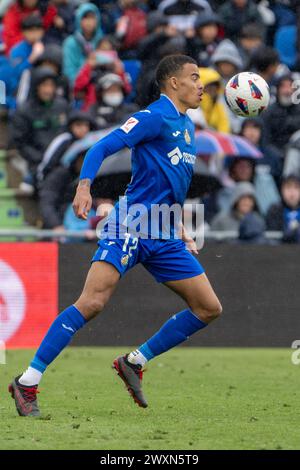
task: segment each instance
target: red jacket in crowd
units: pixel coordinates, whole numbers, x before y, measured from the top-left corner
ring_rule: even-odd
[[[21,24],[23,19],[29,15],[39,11],[38,6],[32,9],[23,7],[17,2],[10,6],[5,15],[3,19],[3,40],[6,46],[5,53],[9,54],[10,49],[16,44],[20,42],[23,38],[21,28]],[[51,26],[57,13],[56,7],[52,5],[48,5],[46,12],[43,17],[43,24],[46,30]]]

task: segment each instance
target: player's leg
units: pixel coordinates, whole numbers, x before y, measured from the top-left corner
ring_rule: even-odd
[[[188,308],[174,315],[162,326],[160,330],[156,333],[135,351],[131,352],[128,358],[129,361],[143,366],[146,362],[176,346],[186,340],[193,334],[201,329],[205,328],[209,323],[219,317],[222,311],[221,305],[205,273],[199,274],[201,275],[186,279],[165,282],[165,285],[178,294],[188,304]]]
[[[29,367],[23,374],[15,379],[10,386],[10,391],[16,403],[17,409],[20,415],[27,416],[35,416],[39,414],[36,399],[37,387],[45,370],[69,343],[76,332],[103,309],[113,292],[120,278],[120,274],[113,265],[102,261],[96,261],[92,265],[89,271],[82,293],[77,301],[60,313],[51,326],[46,334]]]
[[[192,334],[204,327],[221,313],[221,306],[204,272],[203,268],[195,257],[185,249],[185,245],[181,240],[166,242],[146,240],[142,242],[148,245],[148,252],[152,250],[155,254],[142,261],[147,270],[155,277],[158,282],[162,282],[181,296],[187,303],[189,308],[175,315],[168,321],[161,328],[156,334],[137,349],[129,354],[119,357],[114,362],[114,366],[118,371],[120,376],[125,382],[130,393],[139,406],[146,407],[147,403],[142,390],[141,375],[143,367],[147,361],[184,341]],[[132,371],[134,368],[135,375]]]

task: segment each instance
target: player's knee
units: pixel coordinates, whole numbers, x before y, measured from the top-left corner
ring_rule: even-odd
[[[94,317],[100,313],[103,309],[105,305],[105,301],[103,295],[100,293],[96,293],[90,296],[83,294],[82,294],[77,303],[80,305],[79,309],[86,319],[90,319]]]
[[[222,313],[222,307],[221,302],[217,301],[205,307],[203,307],[203,305],[199,306],[195,306],[192,310],[203,322],[208,323],[212,322],[212,321],[217,319]]]

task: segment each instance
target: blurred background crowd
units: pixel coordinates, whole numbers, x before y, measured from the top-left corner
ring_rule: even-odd
[[[96,0],[89,2],[78,0],[0,0],[0,229],[31,226],[59,231],[67,229],[81,231],[83,238],[93,238],[95,227],[106,207],[123,194],[130,179],[131,166],[129,150],[125,150],[104,161],[92,189],[94,204],[88,221],[75,219],[71,205],[84,155],[90,146],[128,118],[134,112],[145,107],[159,96],[155,80],[155,68],[161,58],[169,54],[182,53],[190,55],[198,62],[205,93],[200,108],[189,113],[196,126],[197,160],[187,202],[203,203],[205,208],[205,227],[208,232],[236,232],[238,243],[300,243],[300,86],[300,0],[118,0]],[[271,105],[259,118],[241,118],[232,114],[224,102],[224,85],[233,75],[244,70],[257,72],[268,82],[271,92]],[[273,241],[266,233],[280,231],[280,237]],[[192,220],[195,215],[192,210],[185,215]]]

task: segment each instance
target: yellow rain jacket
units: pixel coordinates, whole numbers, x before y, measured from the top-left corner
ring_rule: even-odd
[[[225,104],[222,100],[223,89],[222,80],[220,74],[212,68],[205,67],[200,67],[199,69],[201,81],[204,87],[211,83],[220,82],[221,85],[219,91],[219,95],[216,100],[213,100],[210,95],[204,92],[200,106],[203,112],[206,121],[208,126],[216,130],[216,131],[228,133],[230,132],[230,123],[228,115],[226,111]]]

